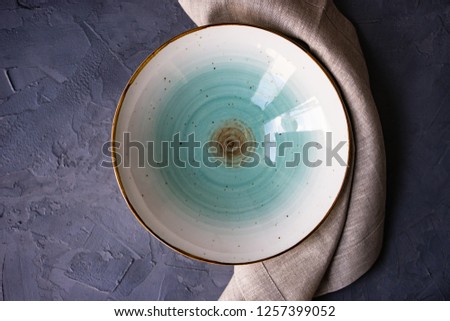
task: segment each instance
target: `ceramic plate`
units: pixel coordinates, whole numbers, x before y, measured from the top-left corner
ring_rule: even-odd
[[[332,207],[340,191],[347,173],[350,151],[350,128],[344,106],[336,87],[327,73],[309,53],[291,41],[273,32],[250,26],[230,24],[202,27],[187,32],[167,42],[146,59],[129,81],[119,102],[113,125],[115,172],[122,192],[132,211],[144,226],[163,242],[179,252],[201,260],[227,264],[249,263],[272,257],[292,248],[318,227]]]

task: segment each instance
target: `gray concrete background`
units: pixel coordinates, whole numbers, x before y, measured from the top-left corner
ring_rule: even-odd
[[[196,262],[174,253],[149,235],[132,216],[120,194],[112,170],[100,167],[102,144],[109,139],[112,118],[119,95],[132,72],[147,55],[165,41],[194,25],[174,0],[129,1],[29,0],[1,0],[0,5],[0,270],[0,299],[11,300],[216,300],[232,275],[232,268]],[[366,1],[340,0],[336,3],[356,26],[367,58],[375,98],[379,108],[384,130],[388,157],[388,201],[385,245],[381,257],[372,270],[352,285],[321,299],[450,299],[449,139],[450,117],[450,1]]]

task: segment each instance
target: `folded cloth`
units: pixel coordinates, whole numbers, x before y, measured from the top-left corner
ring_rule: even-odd
[[[223,23],[241,23],[264,27],[303,41],[310,47],[311,53],[321,61],[335,78],[343,94],[352,124],[354,143],[354,155],[350,174],[342,191],[333,209],[322,225],[304,241],[284,254],[259,263],[235,266],[234,275],[222,295],[220,300],[308,300],[316,296],[337,290],[350,284],[362,275],[373,265],[381,250],[384,221],[385,199],[385,157],[382,133],[378,114],[371,94],[367,69],[354,27],[337,9],[332,1],[322,0],[178,0],[190,17],[199,25]]]

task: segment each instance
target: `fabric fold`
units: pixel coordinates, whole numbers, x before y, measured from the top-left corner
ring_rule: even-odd
[[[354,151],[350,171],[341,194],[323,224],[305,240],[288,252],[263,262],[235,267],[234,275],[222,295],[220,300],[309,300],[315,296],[338,290],[354,281],[362,275],[373,265],[381,250],[384,219],[386,172],[383,138],[378,114],[371,94],[368,74],[365,62],[354,27],[337,9],[332,1],[322,0],[315,1],[295,0],[178,0],[187,13],[198,25],[225,23],[243,23],[267,28],[304,42],[309,46],[311,52],[331,73],[339,86],[346,104],[352,126]]]

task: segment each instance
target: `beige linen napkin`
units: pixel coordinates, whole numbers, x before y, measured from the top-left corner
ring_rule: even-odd
[[[283,255],[258,263],[235,267],[233,277],[222,295],[220,300],[308,300],[315,296],[338,290],[356,280],[370,268],[375,261],[381,249],[383,231],[385,200],[385,157],[382,133],[378,114],[371,94],[368,75],[364,59],[355,30],[351,24],[336,8],[332,1],[318,0],[178,0],[187,13],[198,25],[233,22],[255,25],[271,29],[301,40],[309,45],[311,51],[328,69],[334,76],[342,91],[350,116],[354,134],[355,152],[351,172],[344,189],[331,213],[319,229],[303,242]]]

